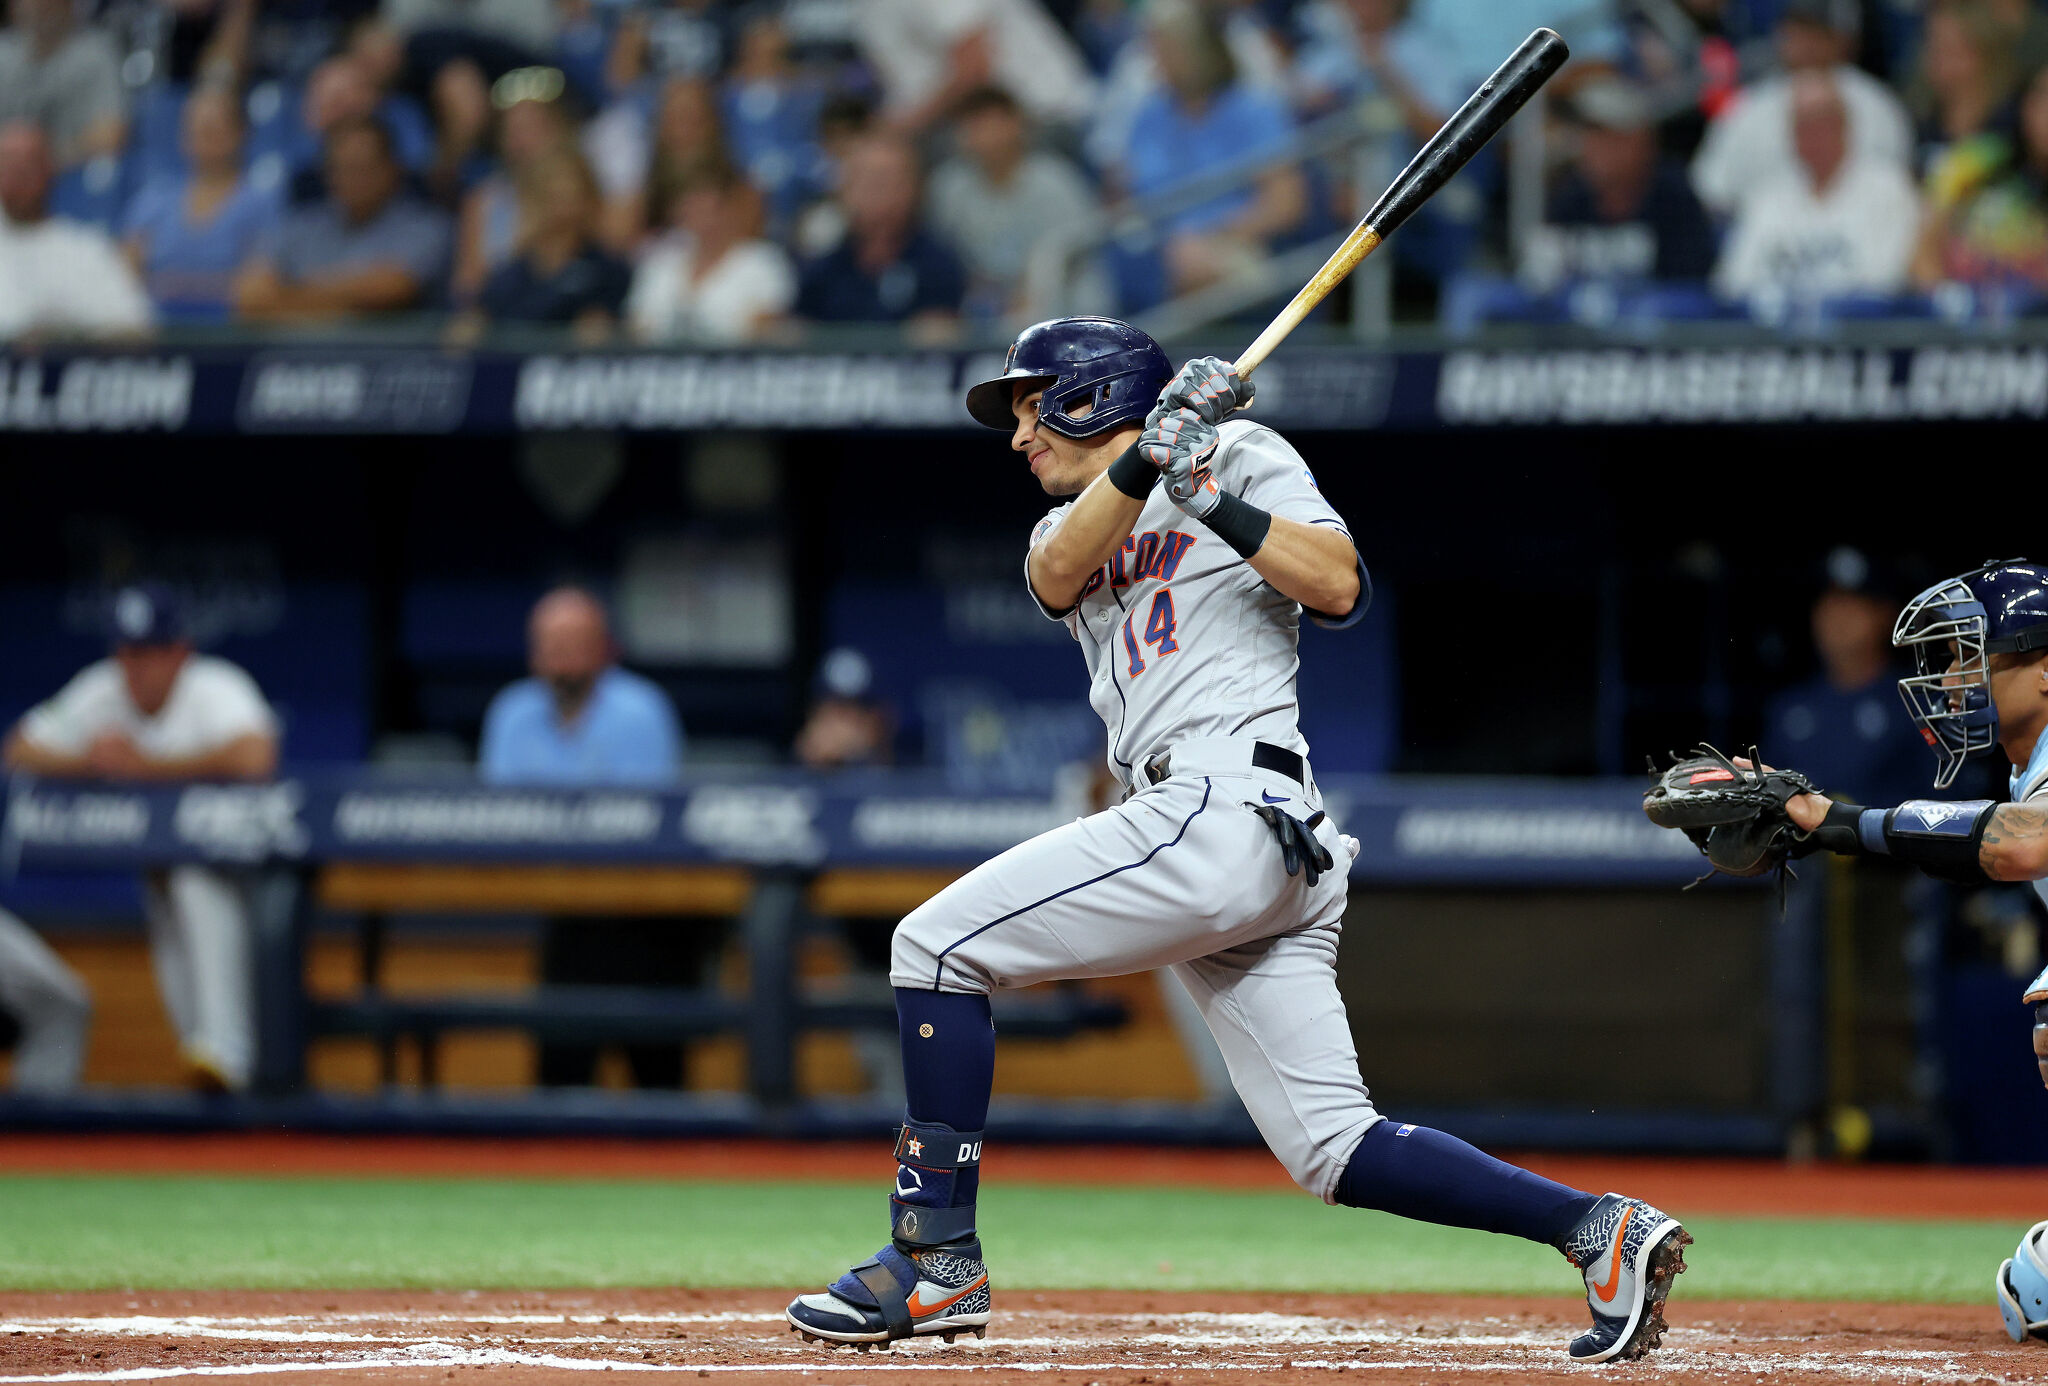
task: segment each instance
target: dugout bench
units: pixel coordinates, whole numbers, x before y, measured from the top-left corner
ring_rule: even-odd
[[[950,869],[842,868],[803,872],[724,866],[333,862],[307,870],[289,923],[269,933],[260,963],[265,995],[297,999],[273,1008],[262,1048],[263,1086],[285,1092],[303,1085],[307,1045],[320,1036],[365,1036],[378,1044],[385,1082],[396,1081],[397,1043],[408,1038],[418,1047],[422,1087],[438,1085],[437,1042],[453,1031],[515,1030],[562,1042],[661,1042],[737,1032],[745,1039],[749,1094],[766,1105],[795,1099],[794,1054],[799,1035],[814,1030],[895,1030],[896,1012],[888,1002],[805,997],[795,963],[801,939],[831,917],[900,917],[961,874]],[[643,915],[737,919],[749,979],[743,998],[705,990],[548,985],[496,994],[392,995],[381,986],[382,962],[393,914],[466,914]],[[1077,984],[1060,984],[1033,995],[997,997],[996,1018],[1005,1034],[1056,1038],[1124,1023],[1122,1003],[1090,995]],[[304,953],[312,909],[355,915],[361,990],[346,999],[314,997],[306,990]]]

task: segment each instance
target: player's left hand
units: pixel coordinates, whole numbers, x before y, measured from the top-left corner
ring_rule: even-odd
[[[129,780],[143,778],[149,767],[148,759],[123,732],[110,729],[96,737],[87,749],[86,759],[93,773],[106,779]]]
[[[1181,408],[1149,420],[1137,444],[1142,456],[1160,471],[1169,499],[1185,513],[1200,520],[1213,511],[1221,496],[1209,466],[1220,440],[1215,426],[1190,409]]]
[[[1154,418],[1177,409],[1191,409],[1209,424],[1220,424],[1232,411],[1250,406],[1255,392],[1253,383],[1239,374],[1235,365],[1218,357],[1211,356],[1189,360],[1166,386],[1153,413]]]
[[[1284,866],[1290,876],[1305,874],[1309,885],[1316,886],[1322,873],[1333,869],[1333,856],[1316,836],[1314,830],[1324,817],[1324,812],[1319,810],[1306,821],[1300,820],[1269,804],[1246,804],[1268,824],[1281,848]]]
[[[1642,799],[1647,816],[1660,827],[1681,829],[1708,858],[1715,870],[1738,876],[1758,876],[1782,867],[1789,858],[1820,849],[1801,817],[1818,827],[1829,801],[1799,772],[1765,767],[1756,756],[1729,758],[1704,743],[1659,775]],[[1820,802],[1819,815],[1795,814],[1788,805],[1802,798]]]
[[[1801,831],[1811,832],[1820,827],[1833,803],[1831,798],[1816,791],[1797,793],[1784,803],[1785,813]],[[1747,757],[1735,756],[1732,763],[1743,768],[1752,768],[1752,763]],[[1767,764],[1754,766],[1766,775],[1775,773],[1774,767]]]

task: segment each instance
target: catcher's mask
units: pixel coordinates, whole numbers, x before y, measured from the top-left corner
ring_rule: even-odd
[[[1003,374],[972,386],[966,398],[968,411],[979,423],[1008,432],[1016,426],[1011,392],[1018,381],[1042,389],[1038,418],[1040,426],[1075,441],[1146,417],[1173,374],[1173,367],[1159,344],[1138,328],[1111,318],[1082,316],[1045,321],[1023,329],[1009,349]]]
[[[1936,583],[1910,601],[1899,616],[1892,636],[1894,646],[1911,651],[1916,671],[1898,682],[1906,707],[1937,757],[1936,789],[1951,785],[1964,761],[1997,745],[1999,722],[1990,691],[1990,655],[2048,648],[2048,569],[2022,560],[1999,560],[1966,574]]]

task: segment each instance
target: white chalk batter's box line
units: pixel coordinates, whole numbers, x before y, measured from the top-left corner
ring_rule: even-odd
[[[1266,1348],[1334,1348],[1364,1346],[1444,1347],[1555,1350],[1569,1330],[1548,1326],[1506,1330],[1496,1317],[1424,1330],[1394,1327],[1391,1320],[1360,1320],[1262,1311],[1235,1313],[1212,1311],[1101,1314],[1004,1309],[1005,1323],[1035,1320],[1075,1325],[1086,1337],[1046,1333],[1003,1336],[987,1343],[970,1343],[947,1351],[1010,1349],[1090,1350],[1091,1341],[1111,1337],[1119,1348],[1155,1348],[1177,1353]],[[0,1322],[0,1335],[18,1332],[51,1335],[67,1332],[123,1337],[183,1336],[214,1341],[311,1345],[403,1345],[436,1336],[415,1331],[424,1327],[682,1326],[785,1323],[779,1312],[481,1314],[400,1311],[339,1311],[318,1314],[65,1316]],[[515,1335],[520,1346],[571,1347],[614,1343],[607,1335],[547,1336]],[[1670,1329],[1666,1351],[1689,1344],[1704,1347],[1719,1340],[1709,1326]],[[1751,1350],[1769,1343],[1806,1341],[1811,1335],[1802,1329],[1776,1334],[1745,1330],[1742,1340]],[[680,1353],[698,1346],[730,1346],[729,1341],[700,1338],[635,1340]],[[756,1342],[761,1350],[816,1354],[779,1332]],[[350,1333],[314,1326],[332,1323],[382,1324],[391,1331]],[[1947,1360],[1945,1355],[1903,1349],[1888,1355],[1894,1359]],[[937,1343],[898,1344],[896,1352],[939,1351]],[[1188,1328],[1159,1332],[1162,1317]]]
[[[776,1364],[665,1364],[520,1353],[504,1349],[456,1349],[436,1343],[399,1357],[358,1360],[120,1369],[106,1371],[0,1376],[0,1386],[53,1386],[57,1383],[112,1383],[194,1377],[255,1376],[296,1373],[469,1366],[522,1366],[575,1371],[633,1371],[730,1375],[761,1374],[807,1375],[905,1370],[920,1372],[1153,1372],[1254,1373],[1280,1370],[1486,1372],[1555,1372],[1561,1363],[1508,1361],[1464,1362],[1436,1357],[1336,1361],[1299,1359],[1240,1362],[1168,1361],[939,1363],[929,1361],[819,1362]],[[1937,1369],[1836,1358],[1764,1358],[1686,1353],[1667,1354],[1636,1365],[1634,1370],[1665,1374],[1710,1371],[1751,1374],[1767,1379],[1774,1373],[1827,1373],[1861,1380],[1915,1382],[1956,1381],[1960,1368],[1952,1361]],[[2031,1377],[1978,1378],[2002,1383],[2039,1379]],[[1858,1358],[1891,1357],[1875,1350]]]
[[[887,1372],[1201,1372],[1209,1375],[1287,1370],[1353,1371],[1546,1372],[1562,1369],[1555,1330],[1484,1334],[1332,1331],[1341,1321],[1274,1313],[1228,1314],[1195,1311],[1168,1317],[1206,1326],[1235,1326],[1239,1333],[1121,1334],[1118,1342],[1170,1350],[1173,1356],[1155,1361],[1010,1360],[996,1354],[1024,1347],[1071,1348],[1098,1353],[1110,1344],[1055,1337],[1005,1338],[963,1347],[900,1343],[890,1355],[834,1361],[779,1337],[753,1340],[753,1347],[790,1360],[738,1363],[573,1357],[428,1339],[383,1355],[322,1353],[318,1360],[74,1371],[0,1377],[0,1386],[51,1386],[55,1383],[110,1383],[196,1376],[260,1376],[314,1371],[349,1372],[428,1367],[487,1366],[712,1374],[815,1375]],[[1634,1369],[1659,1374],[1706,1372],[1844,1377],[1866,1381],[1927,1382],[1956,1380],[1960,1368],[1947,1353],[1908,1349],[1871,1350],[1853,1355],[1727,1353],[1682,1346],[1683,1338],[1711,1343],[1713,1335],[1699,1330],[1676,1330],[1667,1349]],[[58,1331],[238,1338],[263,1324],[319,1322],[320,1316],[136,1316],[0,1323],[0,1333]],[[690,1315],[381,1315],[370,1313],[324,1316],[399,1324],[408,1320],[464,1325],[512,1320],[514,1325],[710,1322],[773,1322],[780,1316],[734,1312]],[[1211,1360],[1199,1351],[1346,1345],[1396,1345],[1405,1354],[1330,1360],[1301,1357]],[[1154,1325],[1161,1315],[1085,1315],[1020,1310],[1005,1317]],[[274,1341],[390,1343],[378,1335],[285,1334]],[[1446,1351],[1487,1347],[1508,1350],[1505,1356],[1478,1362],[1444,1355]],[[617,1345],[612,1339],[597,1336],[542,1340],[550,1346]],[[675,1340],[653,1340],[677,1351]]]

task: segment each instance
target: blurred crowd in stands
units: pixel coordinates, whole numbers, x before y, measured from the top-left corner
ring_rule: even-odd
[[[135,335],[189,323],[319,324],[391,314],[444,313],[458,342],[505,324],[553,324],[587,340],[720,343],[791,337],[809,323],[895,323],[930,341],[1079,309],[1136,314],[1347,227],[1405,158],[1537,23],[1559,27],[1575,54],[1545,103],[1534,165],[1496,145],[1394,243],[1400,310],[1461,327],[1496,319],[1559,320],[1924,313],[2001,319],[2027,312],[2048,282],[2048,17],[2034,0],[7,0],[0,70],[0,339]]]

